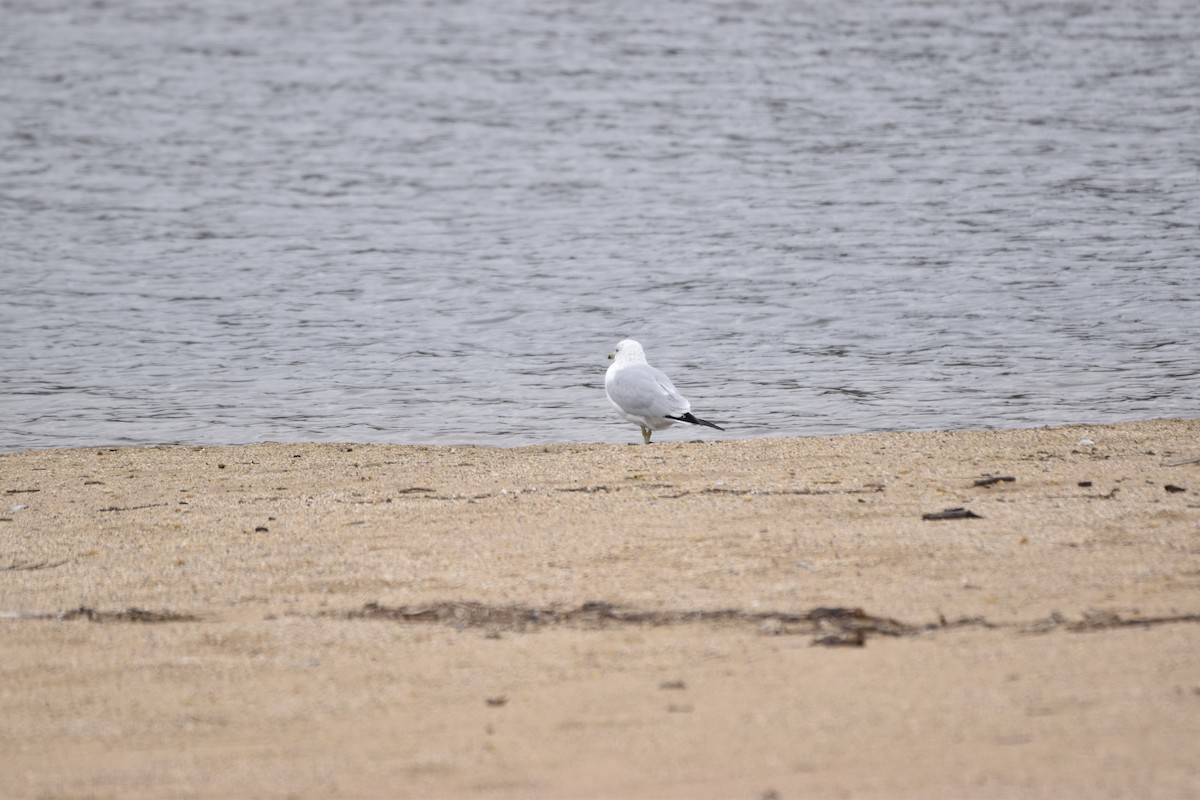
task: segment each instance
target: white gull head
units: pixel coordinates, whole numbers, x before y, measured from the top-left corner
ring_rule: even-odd
[[[625,339],[618,343],[614,352],[609,355],[609,359],[614,361],[614,366],[618,367],[636,363],[646,363],[647,359],[643,348],[641,344],[635,340],[631,339]]]

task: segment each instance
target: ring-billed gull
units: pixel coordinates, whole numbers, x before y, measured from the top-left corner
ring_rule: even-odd
[[[695,417],[690,411],[690,402],[683,397],[665,374],[648,363],[643,347],[635,340],[627,339],[620,342],[608,357],[615,362],[606,371],[605,387],[608,398],[620,416],[640,427],[645,443],[649,445],[652,431],[665,429],[678,421],[725,430],[716,424]]]

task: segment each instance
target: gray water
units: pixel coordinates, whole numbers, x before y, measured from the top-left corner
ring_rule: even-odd
[[[213,0],[0,0],[0,449],[87,445],[321,440],[410,443],[640,442],[638,430],[612,413],[602,391],[607,354],[621,337],[637,337],[703,416],[729,428],[662,431],[657,440],[1046,425],[1200,414],[1200,21],[1194,0],[1147,2],[697,2]]]

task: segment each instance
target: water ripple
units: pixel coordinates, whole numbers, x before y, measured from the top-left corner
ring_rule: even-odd
[[[1200,106],[1194,101],[1200,20],[1183,0],[1093,4],[906,2],[762,4],[539,3],[534,5],[298,0],[7,4],[0,34],[0,437],[0,447],[311,439],[486,444],[637,439],[603,399],[605,356],[620,337],[638,336],[704,415],[724,424],[730,437],[1109,421],[1152,416],[1195,416],[1200,405],[1200,236]]]

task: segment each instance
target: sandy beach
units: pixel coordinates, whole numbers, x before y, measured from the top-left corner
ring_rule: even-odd
[[[652,445],[542,445],[517,449],[319,444],[45,450],[0,455],[0,796],[7,798],[324,797],[713,797],[755,800],[819,797],[1200,797],[1200,420],[1158,420],[1102,426],[703,442],[674,430]]]

